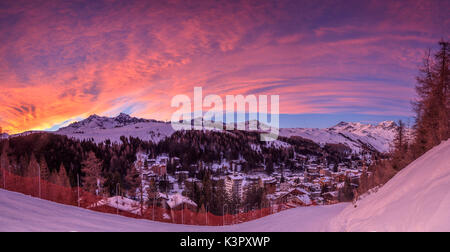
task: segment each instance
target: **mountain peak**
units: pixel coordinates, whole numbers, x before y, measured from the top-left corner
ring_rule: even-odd
[[[115,118],[130,118],[132,117],[128,114],[121,112],[123,113],[121,113]]]
[[[5,133],[0,133],[0,139],[5,139],[9,137],[9,134]]]
[[[115,117],[107,117],[101,116],[94,114],[90,116],[84,120],[70,124],[70,125],[64,128],[61,128],[61,130],[70,129],[81,129],[85,130],[92,129],[103,129],[120,128],[129,125],[148,122],[152,122],[155,120],[150,120],[132,117],[125,113],[121,113]]]
[[[90,115],[87,119],[90,119],[99,118],[101,117],[96,114],[94,114]]]
[[[397,127],[397,123],[393,121],[384,121],[382,122],[381,122],[377,125],[385,128],[393,128]]]

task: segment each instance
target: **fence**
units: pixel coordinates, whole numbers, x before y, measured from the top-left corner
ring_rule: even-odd
[[[107,198],[105,198],[88,192],[78,187],[70,188],[51,183],[36,176],[37,177],[23,177],[12,173],[4,169],[0,169],[0,188],[11,191],[13,191],[50,201],[68,205],[76,206],[104,213],[117,214],[128,217],[151,220],[169,223],[191,225],[200,225],[215,226],[230,225],[254,220],[293,207],[286,204],[270,206],[255,210],[251,209],[241,209],[233,214],[229,214],[230,210],[224,207],[223,216],[218,216],[206,211],[197,211],[183,207],[179,210],[175,210],[159,207],[145,206],[142,215],[139,209],[135,211],[125,211],[113,205],[98,204]]]

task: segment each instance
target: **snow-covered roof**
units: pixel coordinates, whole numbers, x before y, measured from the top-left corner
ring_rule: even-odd
[[[140,203],[131,199],[125,197],[119,196],[115,196],[105,199],[103,199],[97,202],[97,203],[90,206],[87,208],[92,208],[102,206],[108,206],[113,208],[117,208],[122,211],[129,212],[135,214],[140,214]]]
[[[188,198],[179,194],[173,194],[171,195],[170,196],[169,194],[167,203],[171,209],[175,208],[180,205],[185,204],[191,205],[197,207],[197,204]]]

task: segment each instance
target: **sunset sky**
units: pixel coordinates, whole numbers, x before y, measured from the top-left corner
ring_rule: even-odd
[[[415,78],[426,48],[435,48],[440,38],[449,39],[450,23],[450,1],[349,1],[199,1],[131,1],[36,1],[1,0],[0,6],[0,126],[10,134],[32,129],[54,129],[93,114],[114,116],[123,111],[137,117],[168,120],[175,109],[170,107],[172,96],[179,94],[192,95],[194,86],[201,86],[205,95],[254,94],[280,95],[280,109],[282,126],[297,127],[327,127],[340,120],[371,122],[412,117],[410,102],[414,97]]]

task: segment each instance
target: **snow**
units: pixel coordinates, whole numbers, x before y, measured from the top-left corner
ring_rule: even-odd
[[[101,200],[95,204],[88,208],[93,208],[101,206],[108,206],[114,208],[118,208],[123,211],[128,212],[135,214],[140,214],[140,206],[139,202],[123,197],[119,196],[116,196]]]
[[[93,115],[86,119],[72,124],[55,132],[55,133],[82,140],[93,139],[97,143],[102,142],[108,139],[114,142],[120,142],[120,136],[131,137],[137,137],[142,140],[149,141],[158,142],[167,137],[172,135],[175,131],[170,123],[156,121],[131,117],[125,114],[120,114],[119,116],[112,118]],[[298,136],[311,140],[322,145],[329,143],[342,143],[347,145],[355,152],[359,152],[363,149],[361,142],[381,152],[387,152],[395,135],[396,124],[391,121],[386,121],[378,124],[377,125],[347,122],[342,122],[332,127],[324,129],[294,128],[280,128],[280,135],[285,137]],[[291,146],[287,143],[277,140],[276,141],[267,143],[267,147],[284,148]],[[239,125],[245,125],[245,129],[249,130],[249,126],[257,126],[257,121],[248,121]],[[251,145],[252,149],[260,152],[260,145]],[[34,133],[29,131],[27,134]]]
[[[325,206],[301,207],[288,210],[250,222],[230,226],[220,227],[188,226],[154,222],[95,212],[89,210],[63,205],[26,196],[18,193],[0,190],[0,231],[168,231],[178,232],[185,231],[206,232],[215,231],[226,232],[291,231],[450,231],[450,139],[431,150],[400,172],[376,192],[365,196],[358,202],[356,208],[351,204],[347,203]]]
[[[431,150],[401,171],[376,192],[369,195],[357,202],[357,207],[350,206],[345,209],[331,222],[330,229],[338,231],[450,231],[450,139]]]
[[[276,149],[283,148],[287,148],[291,147],[291,145],[282,141],[278,140],[276,140],[272,141],[266,142],[267,147],[278,148]]]
[[[340,143],[345,144],[355,152],[359,152],[362,150],[362,146],[361,142],[375,149],[380,152],[388,152],[391,146],[390,145],[395,135],[396,124],[391,121],[385,121],[376,125],[348,122],[342,122],[332,127],[323,129],[313,128],[284,128],[280,129],[280,135],[285,137],[298,136],[311,140],[322,145],[329,143],[336,144]]]
[[[67,127],[55,132],[56,134],[65,135],[69,137],[82,140],[93,139],[97,143],[99,143],[109,139],[113,142],[120,142],[120,136],[131,137],[129,136],[141,138],[141,140],[148,141],[158,142],[166,137],[171,135],[175,132],[172,127],[171,124],[162,122],[139,122],[141,123],[132,124],[120,127],[104,128],[97,128],[99,127],[91,128],[87,127],[77,128]]]
[[[262,230],[269,232],[292,231],[320,231],[325,230],[328,220],[344,208],[348,204],[340,204],[332,206],[304,207],[288,210],[250,222],[234,225],[213,227],[181,225],[129,218],[111,214],[101,213],[71,206],[63,205],[31,197],[18,193],[0,190],[0,231],[11,231],[15,232],[26,231],[56,231],[69,232],[74,231],[83,232],[97,232],[101,231],[108,232],[184,232],[259,232]]]
[[[173,209],[183,204],[191,205],[193,206],[197,206],[197,204],[188,198],[179,194],[173,194],[168,196],[169,199],[168,199],[167,203],[171,209]]]

